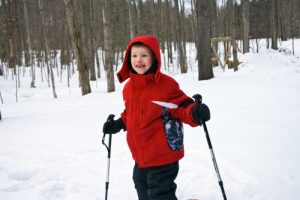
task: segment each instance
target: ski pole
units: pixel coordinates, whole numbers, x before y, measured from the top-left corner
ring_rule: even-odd
[[[227,199],[224,188],[223,184],[217,163],[214,153],[212,145],[208,131],[205,121],[201,121],[201,122],[203,125],[203,126],[205,133],[208,144],[210,151],[212,159],[217,176],[219,185],[220,186],[223,197],[224,200],[228,200]],[[202,96],[199,94],[195,94],[193,97],[195,100],[197,104],[202,104]]]
[[[105,135],[106,135],[104,132],[102,139],[102,143],[106,148],[108,152],[107,161],[107,171],[106,175],[105,190],[105,200],[109,199],[108,198],[109,179],[110,169],[110,163],[111,151],[112,135],[113,134],[109,134],[109,139],[108,146],[105,142]],[[107,122],[112,123],[113,121],[114,115],[112,114],[108,116]]]

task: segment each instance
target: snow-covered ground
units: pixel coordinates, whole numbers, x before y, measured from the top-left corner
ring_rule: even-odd
[[[168,73],[177,79],[182,89],[190,96],[197,93],[202,94],[204,101],[211,109],[212,118],[207,124],[227,196],[229,200],[298,200],[300,196],[300,153],[300,40],[296,40],[296,56],[262,48],[258,54],[254,53],[238,56],[242,63],[237,73],[227,69],[214,68],[215,78],[207,81],[197,81],[197,65],[193,58],[195,50],[188,48],[190,73],[183,75],[178,74],[177,70],[172,70]],[[92,93],[82,97],[76,79],[72,78],[71,88],[67,87],[66,81],[61,82],[56,78],[58,99],[54,99],[50,88],[38,78],[35,90],[29,87],[29,72],[21,80],[21,88],[19,88],[19,103],[14,102],[15,83],[9,76],[8,80],[0,76],[0,89],[4,102],[0,107],[3,119],[0,123],[0,200],[104,200],[107,151],[101,143],[102,125],[110,113],[119,114],[123,109],[121,92],[123,86],[116,82],[116,93],[106,93],[106,83],[104,78],[92,83]],[[178,188],[177,193],[179,200],[195,199],[206,200],[218,200],[222,199],[215,172],[202,127],[192,128],[185,125],[185,158],[180,161],[180,171],[177,180]],[[132,200],[137,199],[132,179],[133,162],[125,139],[126,133],[122,132],[113,136],[109,200]],[[291,41],[281,44],[282,47],[291,49]]]

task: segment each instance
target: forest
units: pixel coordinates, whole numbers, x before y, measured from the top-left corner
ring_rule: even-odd
[[[232,49],[233,61],[230,65],[228,60],[224,63],[238,70],[237,52],[245,53],[249,52],[250,44],[255,45],[255,41],[259,39],[266,39],[267,48],[278,49],[278,42],[300,37],[300,0],[294,0],[189,0],[49,0],[0,0],[0,76],[7,78],[11,76],[16,80],[16,86],[20,88],[20,81],[24,69],[28,68],[31,75],[30,87],[36,87],[35,77],[41,74],[48,82],[53,91],[53,97],[57,97],[55,90],[55,70],[59,78],[60,71],[67,71],[70,78],[76,69],[79,73],[79,84],[83,95],[91,92],[90,82],[105,76],[107,80],[107,92],[115,92],[114,74],[120,65],[127,43],[135,36],[148,34],[158,37],[163,53],[167,55],[167,65],[173,62],[173,55],[178,56],[178,67],[181,73],[186,73],[188,69],[186,58],[186,43],[194,43],[197,49],[198,71],[198,80],[205,80],[213,78],[213,66],[218,64],[218,43],[223,42],[230,41]],[[101,67],[105,68],[105,74],[101,74]]]

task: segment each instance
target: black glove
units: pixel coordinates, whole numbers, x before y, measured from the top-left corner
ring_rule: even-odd
[[[198,103],[192,108],[191,112],[194,119],[197,124],[202,125],[202,123],[207,121],[210,120],[210,111],[207,105],[200,103],[202,104],[198,104]]]
[[[110,114],[106,122],[104,123],[103,128],[103,133],[106,134],[113,134],[118,133],[121,129],[126,130],[126,127],[124,123],[121,118],[120,118],[116,120],[114,120],[114,115]]]

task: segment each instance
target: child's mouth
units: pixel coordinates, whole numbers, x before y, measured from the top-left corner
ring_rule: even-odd
[[[136,65],[137,68],[144,68],[146,66],[143,64],[139,65]]]

